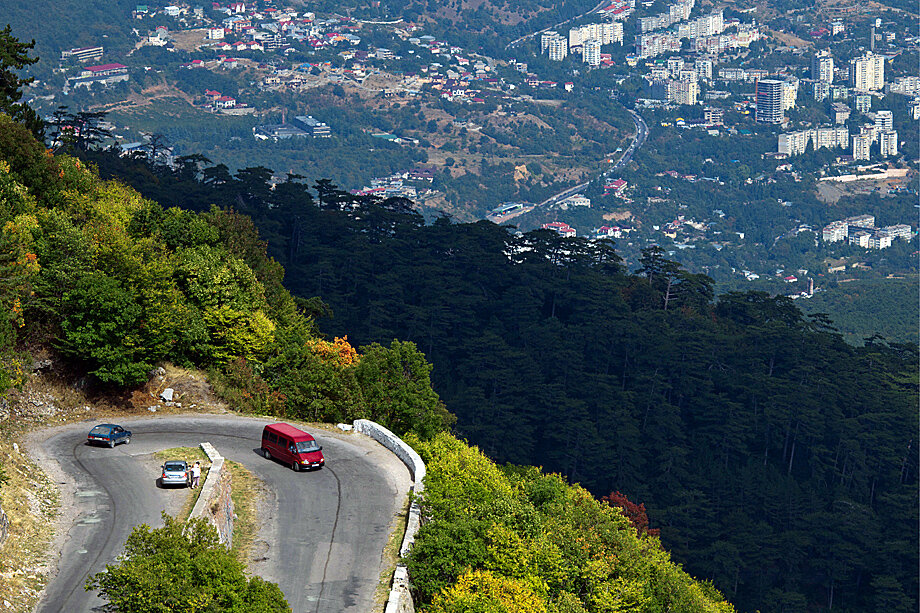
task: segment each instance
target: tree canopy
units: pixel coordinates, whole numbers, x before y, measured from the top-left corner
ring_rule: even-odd
[[[146,525],[136,526],[127,540],[122,560],[88,579],[86,589],[97,589],[106,602],[105,609],[114,613],[287,613],[291,611],[279,587],[258,577],[247,577],[242,563],[220,542],[216,531],[204,517],[183,522],[163,512],[164,527],[152,528]]]

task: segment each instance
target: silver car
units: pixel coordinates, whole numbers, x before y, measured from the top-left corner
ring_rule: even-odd
[[[179,485],[183,487],[189,487],[191,484],[191,471],[187,462],[182,459],[177,461],[168,461],[163,464],[160,480],[160,486],[175,485]]]

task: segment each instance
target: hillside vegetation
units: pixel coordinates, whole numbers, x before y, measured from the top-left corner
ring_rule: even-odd
[[[428,467],[422,504],[426,519],[410,556],[409,567],[418,602],[431,604],[423,609],[432,613],[472,612],[507,613],[667,611],[725,613],[735,611],[708,582],[694,582],[661,548],[657,538],[638,530],[621,512],[595,499],[580,486],[569,486],[559,475],[544,475],[534,467],[498,467],[480,452],[444,432],[426,442],[412,440]]]
[[[21,379],[26,358],[16,352],[36,347],[54,347],[77,371],[90,373],[97,384],[118,388],[143,383],[158,361],[209,368],[224,397],[243,410],[315,420],[339,421],[365,417],[375,419],[402,433],[414,430],[427,437],[452,422],[429,383],[430,366],[412,343],[391,342],[388,347],[374,344],[356,351],[344,337],[331,342],[321,338],[311,319],[282,286],[283,268],[268,256],[249,218],[217,208],[201,213],[163,207],[116,181],[103,181],[80,160],[63,155],[52,156],[22,127],[0,114],[0,301],[5,315],[0,330],[3,390]]]
[[[102,180],[78,158],[50,155],[25,129],[0,114],[0,202],[3,326],[3,390],[21,380],[30,349],[53,347],[67,359],[75,376],[88,371],[99,386],[123,390],[146,380],[151,366],[163,360],[209,367],[223,393],[242,409],[328,421],[369,416],[404,434],[423,454],[430,468],[424,505],[426,522],[411,559],[419,605],[426,611],[600,612],[678,608],[684,611],[733,611],[710,584],[696,582],[671,562],[654,537],[638,533],[627,518],[583,490],[533,468],[499,468],[475,449],[442,432],[451,420],[427,380],[430,367],[412,343],[396,341],[355,350],[345,339],[321,340],[311,319],[281,285],[282,270],[266,253],[248,218],[216,208],[201,213],[165,208],[118,182]],[[93,579],[125,611],[151,606],[153,593],[160,589],[153,567],[138,559],[137,564],[115,567]],[[135,547],[145,538],[159,543],[156,556],[172,556],[165,549],[185,550],[184,528],[169,521],[162,531],[136,530],[127,546]],[[215,584],[174,596],[218,601],[230,594]],[[264,595],[274,586],[255,580],[234,586]],[[138,577],[129,591],[122,585],[129,574]],[[300,305],[321,310],[314,300]]]
[[[646,250],[636,274],[625,271],[612,243],[562,238],[545,230],[521,234],[489,223],[455,224],[445,218],[426,225],[407,201],[353,197],[320,180],[312,191],[295,176],[269,188],[270,169],[250,168],[233,175],[219,167],[170,169],[98,152],[90,154],[108,174],[125,177],[149,196],[203,212],[213,202],[229,202],[252,217],[287,272],[286,287],[304,298],[322,296],[319,329],[366,344],[396,338],[416,343],[432,363],[431,384],[457,419],[456,432],[499,461],[542,466],[582,484],[598,498],[615,490],[647,505],[652,525],[661,529],[662,544],[694,575],[711,578],[739,609],[767,611],[912,611],[917,593],[917,533],[908,519],[917,515],[918,345],[893,343],[877,336],[860,348],[848,345],[824,315],[805,316],[790,299],[760,292],[728,293],[714,300],[711,278],[689,273],[654,248]]]

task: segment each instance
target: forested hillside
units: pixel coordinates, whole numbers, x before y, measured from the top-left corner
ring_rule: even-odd
[[[709,583],[696,582],[671,561],[645,523],[614,509],[556,476],[545,476],[533,467],[500,469],[481,454],[443,432],[453,422],[429,383],[430,366],[412,343],[396,341],[354,349],[344,337],[328,342],[319,335],[311,315],[329,312],[319,300],[297,301],[280,285],[283,269],[268,256],[249,218],[214,206],[203,213],[164,207],[116,181],[103,181],[78,158],[51,154],[22,127],[0,113],[0,350],[0,395],[23,381],[33,351],[50,350],[63,358],[54,377],[83,380],[98,392],[127,393],[148,379],[151,367],[162,360],[208,368],[215,386],[236,409],[320,421],[343,421],[368,416],[402,434],[424,454],[430,468],[424,505],[426,521],[411,559],[418,606],[427,611],[598,612],[653,609],[728,613],[734,610]],[[255,578],[250,585],[207,586],[210,600],[251,602],[254,589],[264,597],[267,584]],[[406,212],[389,206],[366,207],[364,213],[377,216],[378,229],[386,235]],[[100,575],[92,579],[113,597],[119,586]],[[157,588],[148,581],[134,596],[149,602]],[[147,533],[143,527],[129,539],[129,546]],[[262,197],[284,194],[283,187]]]
[[[917,346],[888,343],[878,337],[860,349],[847,345],[825,317],[805,317],[790,300],[759,293],[731,293],[713,302],[711,279],[688,273],[653,249],[647,250],[639,274],[628,274],[619,263],[613,243],[566,240],[544,230],[521,235],[485,222],[458,225],[444,219],[427,226],[405,201],[355,198],[320,181],[317,202],[295,176],[269,189],[267,169],[250,169],[235,176],[209,167],[199,182],[192,172],[140,168],[135,161],[94,153],[106,171],[132,179],[146,194],[196,211],[219,201],[253,216],[274,255],[287,267],[286,285],[297,295],[314,298],[319,329],[364,343],[398,338],[414,341],[433,364],[432,385],[457,418],[456,431],[500,461],[542,466],[583,484],[598,497],[615,490],[647,505],[653,527],[660,527],[662,542],[692,574],[711,578],[742,611],[796,611],[833,609],[852,611],[912,611],[917,593],[917,533],[911,521],[917,514]]]
[[[88,373],[101,389],[119,390],[146,381],[153,366],[163,361],[209,369],[222,394],[240,409],[322,421],[339,421],[365,417],[376,419],[402,434],[413,430],[427,437],[453,422],[428,382],[430,367],[412,343],[389,342],[387,347],[375,344],[357,350],[345,339],[323,340],[309,315],[282,286],[283,269],[267,253],[250,219],[218,208],[198,213],[163,207],[116,181],[103,182],[77,158],[50,155],[23,127],[0,114],[0,301],[5,315],[0,323],[0,393],[21,380],[30,350],[47,346],[67,358],[75,373]]]

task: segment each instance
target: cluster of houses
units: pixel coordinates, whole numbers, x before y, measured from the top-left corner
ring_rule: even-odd
[[[822,241],[829,243],[846,241],[850,244],[869,249],[883,249],[891,246],[892,242],[897,239],[910,240],[913,235],[911,226],[907,224],[900,224],[879,228],[875,228],[875,216],[866,214],[847,218],[843,220],[833,221],[822,229]]]
[[[349,192],[354,195],[363,196],[376,196],[382,198],[400,197],[413,200],[430,196],[434,191],[423,186],[432,182],[437,168],[431,167],[417,167],[407,171],[386,177],[373,179],[369,186]]]
[[[253,110],[244,103],[240,102],[235,98],[215,90],[205,90],[204,95],[206,102],[207,109],[213,112],[227,112],[234,109],[247,109],[251,112]]]
[[[596,240],[615,238],[621,238],[636,230],[632,227],[622,226],[605,226],[594,229],[589,239]],[[565,238],[572,238],[577,236],[576,229],[561,221],[556,221],[540,225],[542,229],[550,230]]]

